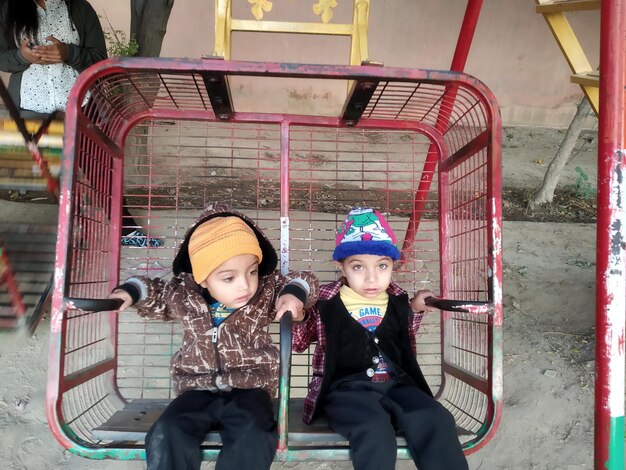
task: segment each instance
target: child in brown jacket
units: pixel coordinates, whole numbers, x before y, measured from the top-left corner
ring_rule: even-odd
[[[173,262],[174,277],[170,280],[142,278],[131,278],[113,291],[110,297],[125,300],[120,310],[134,304],[139,315],[146,318],[179,321],[183,328],[182,347],[172,358],[170,367],[177,396],[150,429],[146,439],[146,454],[148,469],[199,469],[201,464],[201,444],[209,430],[218,429],[224,445],[218,459],[218,467],[228,469],[269,469],[278,443],[272,400],[278,388],[279,353],[267,330],[268,324],[290,310],[296,320],[303,318],[303,307],[315,305],[318,288],[317,279],[310,273],[283,275],[276,271],[277,255],[270,241],[249,217],[223,206],[207,209],[189,230]]]

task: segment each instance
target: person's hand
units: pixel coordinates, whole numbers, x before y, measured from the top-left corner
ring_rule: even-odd
[[[108,296],[109,299],[121,299],[124,303],[119,307],[118,311],[122,311],[131,306],[133,301],[131,297],[125,290],[121,289],[114,289]]]
[[[44,45],[36,45],[32,47],[32,51],[39,56],[40,64],[52,64],[64,62],[68,56],[68,45],[60,41],[52,35],[45,38],[52,44]]]
[[[437,297],[432,291],[428,290],[418,290],[410,301],[411,308],[413,312],[424,312],[426,311],[431,312],[436,311],[437,308],[426,305],[425,299],[429,297]]]
[[[286,294],[279,297],[276,302],[275,308],[277,313],[275,319],[278,322],[286,311],[291,311],[294,321],[301,321],[304,317],[304,309],[303,311],[304,304],[295,296],[291,294]]]
[[[23,38],[20,44],[20,54],[29,62],[35,64],[40,64],[40,58],[38,54],[34,52],[30,46],[29,47],[30,42],[27,38]]]

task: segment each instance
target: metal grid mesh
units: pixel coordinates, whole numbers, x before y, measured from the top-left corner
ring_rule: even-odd
[[[207,204],[214,202],[225,202],[252,217],[274,242],[277,248],[280,237],[279,211],[280,203],[280,156],[278,126],[222,123],[203,121],[162,121],[143,122],[133,130],[126,144],[125,161],[134,163],[125,173],[125,186],[127,207],[138,225],[124,223],[127,228],[141,227],[149,237],[158,237],[164,243],[160,248],[144,249],[133,247],[122,247],[120,279],[141,275],[167,278],[171,277],[171,262],[187,231]],[[171,356],[180,346],[180,331],[177,325],[142,320],[131,311],[120,318],[118,387],[125,398],[171,398],[171,384],[168,366]],[[273,325],[272,330],[277,333],[277,325]]]
[[[336,228],[350,206],[371,205],[386,213],[400,243],[409,236],[408,251],[394,278],[410,293],[425,287],[455,299],[492,301],[488,239],[490,227],[490,156],[486,148],[464,154],[463,149],[489,130],[486,106],[470,87],[423,81],[380,81],[363,115],[363,127],[349,128],[333,125],[298,124],[289,127],[288,187],[281,178],[281,123],[289,123],[289,115],[267,119],[268,115],[246,115],[246,121],[216,122],[202,73],[142,71],[114,72],[92,83],[90,99],[83,113],[107,138],[92,138],[94,131],[78,125],[71,222],[65,296],[103,298],[119,280],[138,275],[169,277],[171,261],[186,231],[205,204],[214,201],[227,202],[251,216],[279,249],[281,197],[289,200],[289,268],[296,270],[311,269],[324,283],[337,278],[331,258]],[[64,415],[62,419],[83,442],[92,444],[89,432],[121,406],[122,399],[171,397],[168,361],[180,344],[178,326],[141,320],[130,310],[117,317],[111,313],[87,314],[65,309],[60,386]],[[487,419],[490,398],[485,384],[489,371],[490,315],[448,314],[426,315],[418,334],[418,357],[429,382],[469,437],[475,435]],[[444,179],[434,172],[427,192],[420,186],[426,161],[437,151],[425,133],[442,139],[444,158],[451,157]],[[119,221],[123,226],[142,229],[147,235],[163,241],[161,248],[119,247]],[[304,396],[310,373],[311,352],[293,357],[292,397]],[[115,155],[115,145],[129,120],[148,110],[160,117],[132,125],[121,155]],[[115,190],[115,177],[123,167],[124,203],[134,218],[114,219],[123,201]],[[86,370],[94,377],[84,382],[71,376]],[[415,121],[417,127],[393,126],[396,121]],[[449,126],[440,121],[441,112],[449,113]],[[417,232],[408,230],[416,220]],[[441,259],[448,260],[440,273]]]
[[[164,245],[157,249],[122,248],[120,280],[137,275],[169,276],[171,262],[186,231],[206,204],[213,201],[225,201],[242,210],[256,220],[278,249],[280,241],[280,149],[279,128],[275,125],[240,125],[193,121],[159,121],[141,124],[131,136],[125,152],[126,161],[135,162],[132,173],[125,175],[126,200],[130,211],[149,236],[164,240]],[[349,207],[360,204],[374,206],[385,212],[402,241],[429,143],[421,134],[396,131],[333,129],[293,126],[290,135],[290,199],[289,267],[293,270],[313,270],[322,282],[335,281],[337,273],[331,260],[336,229]],[[178,347],[179,331],[176,326],[144,321],[128,312],[120,319],[118,384],[125,398],[165,398],[171,396],[168,366],[171,355]],[[439,290],[437,201],[433,190],[424,213],[414,258],[396,276],[410,292],[425,287]],[[432,330],[421,359],[436,390],[440,381],[440,346],[437,318],[424,323]],[[304,396],[310,375],[310,355],[294,358],[292,397]]]
[[[430,142],[421,134],[403,131],[329,129],[293,127],[290,134],[290,206],[296,210],[290,214],[291,225],[289,254],[290,264],[294,269],[312,269],[323,284],[337,279],[337,272],[332,261],[336,230],[351,207],[358,205],[375,207],[387,215],[399,241],[403,240]],[[432,191],[423,214],[420,233],[408,262],[396,273],[395,278],[409,292],[426,287],[439,290],[438,243],[438,213],[436,191]],[[436,390],[440,383],[440,340],[427,337],[436,333],[435,321],[426,321],[432,331],[423,331],[420,340],[420,361],[432,387]],[[310,362],[314,347],[303,357],[294,358],[291,383],[291,397],[304,397],[311,374]]]

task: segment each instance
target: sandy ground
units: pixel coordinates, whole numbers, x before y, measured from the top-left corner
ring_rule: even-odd
[[[504,221],[504,297],[505,307],[504,342],[504,414],[496,435],[485,447],[469,457],[471,470],[521,469],[591,469],[593,446],[593,344],[594,328],[595,226],[588,224],[562,224]],[[6,469],[127,470],[145,468],[145,462],[92,461],[71,455],[58,444],[48,429],[44,412],[48,342],[48,321],[44,318],[33,338],[17,333],[0,332],[0,461]],[[534,129],[505,129],[503,137],[503,182],[505,186],[536,187],[540,183],[547,164],[553,156],[563,135],[562,131]],[[574,184],[581,173],[574,168],[580,167],[595,185],[595,147],[592,143],[585,146],[568,166],[563,180],[564,184]],[[277,463],[272,468],[345,469],[352,468],[347,462],[322,462],[305,464]],[[18,220],[23,220],[24,207],[1,201],[3,218],[12,214]],[[414,468],[412,462],[399,462],[398,469]],[[202,468],[213,468],[213,463]]]

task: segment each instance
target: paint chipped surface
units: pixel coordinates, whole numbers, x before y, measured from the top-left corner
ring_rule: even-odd
[[[502,282],[502,223],[501,218],[496,214],[500,214],[499,207],[499,202],[493,197],[491,202],[492,208],[491,213],[495,214],[492,219],[493,241],[492,254],[494,262],[492,279],[493,287],[493,301],[496,307],[496,311],[494,313],[494,322],[497,326],[502,324],[502,311],[501,306],[503,293]]]
[[[617,417],[624,416],[624,384],[625,380],[624,365],[624,342],[626,323],[625,313],[626,309],[626,283],[624,277],[625,250],[622,219],[623,220],[625,213],[623,206],[622,185],[623,176],[621,166],[617,165],[611,175],[609,208],[610,212],[610,243],[608,257],[608,262],[604,276],[608,293],[606,301],[606,335],[604,339],[607,345],[608,357],[599,359],[606,360],[608,365],[608,396],[606,400],[611,417]],[[616,160],[621,163],[622,151],[616,151]]]

